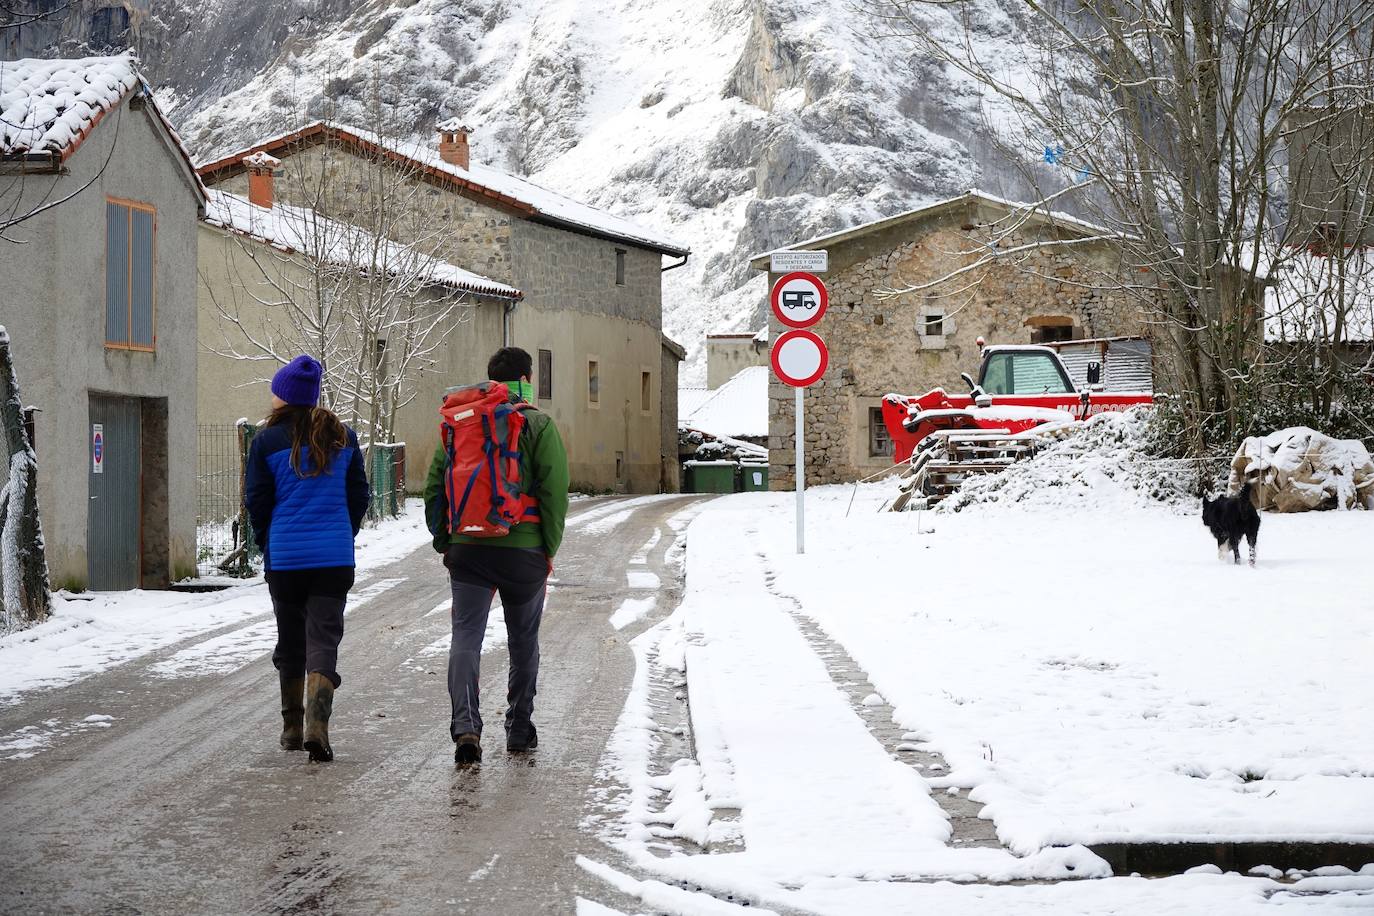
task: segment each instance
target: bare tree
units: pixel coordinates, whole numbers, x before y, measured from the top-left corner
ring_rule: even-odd
[[[0,634],[45,620],[51,610],[50,586],[37,499],[37,460],[27,432],[19,387],[12,360],[8,332],[0,325],[0,446],[0,455],[7,456],[4,481],[0,483]]]
[[[1356,0],[1109,0],[1028,0],[1018,36],[1027,56],[1019,72],[984,54],[974,27],[972,0],[863,0],[887,38],[911,41],[921,57],[933,59],[985,96],[987,113],[1015,162],[1041,161],[1050,167],[1022,168],[1035,187],[1038,210],[1061,206],[1108,228],[1131,270],[1148,279],[1131,287],[1168,346],[1170,371],[1199,450],[1207,437],[1231,438],[1242,424],[1240,407],[1259,384],[1264,320],[1263,291],[1270,278],[1305,242],[1302,220],[1287,218],[1283,170],[1298,116],[1337,120],[1370,102],[1374,5]],[[1019,253],[984,249],[973,258],[1013,259]],[[1032,244],[1036,248],[1076,243],[1051,237]]]
[[[202,287],[209,293],[225,334],[211,351],[224,358],[260,362],[266,365],[262,378],[303,351],[318,357],[324,369],[321,400],[359,431],[367,447],[392,441],[397,412],[416,397],[419,372],[435,365],[439,351],[470,314],[469,296],[456,285],[452,267],[422,250],[440,233],[440,222],[427,202],[426,187],[405,163],[361,159],[328,142],[287,159],[282,180],[304,198],[304,205],[276,203],[268,210],[216,196],[211,217],[236,230],[226,239],[225,278],[201,272]],[[349,221],[327,217],[324,212],[346,213]]]

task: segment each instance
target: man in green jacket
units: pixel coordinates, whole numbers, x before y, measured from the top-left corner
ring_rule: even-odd
[[[448,668],[448,683],[452,707],[451,734],[455,742],[455,761],[460,764],[480,762],[482,723],[478,699],[479,660],[493,596],[500,593],[507,629],[510,660],[505,728],[508,752],[526,752],[538,746],[532,715],[540,657],[538,637],[549,573],[562,539],[568,507],[569,473],[565,448],[557,428],[547,415],[529,408],[519,440],[521,487],[538,502],[539,520],[516,524],[506,536],[480,539],[449,532],[445,481],[449,461],[442,442],[432,459],[424,493],[427,524],[449,572],[453,598],[451,617],[453,629]],[[526,351],[511,347],[499,350],[488,362],[488,378],[509,386],[513,402],[531,400],[532,359]]]

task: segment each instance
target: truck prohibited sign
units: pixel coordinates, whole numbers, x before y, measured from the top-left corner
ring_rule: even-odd
[[[771,353],[771,362],[774,373],[783,382],[796,388],[804,388],[813,384],[823,376],[828,365],[828,350],[821,338],[811,331],[799,330],[785,333],[774,343]]]
[[[781,323],[792,328],[806,328],[820,322],[828,306],[828,292],[823,282],[813,274],[802,272],[794,272],[780,277],[773,287],[770,297],[771,310]]]

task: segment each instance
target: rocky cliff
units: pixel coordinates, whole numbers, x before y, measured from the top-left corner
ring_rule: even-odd
[[[931,64],[848,0],[371,0],[285,0],[277,3],[174,0],[77,1],[57,19],[7,42],[6,55],[128,43],[139,51],[151,81],[200,159],[307,118],[327,115],[428,140],[435,121],[456,114],[475,127],[474,157],[687,239],[695,250],[688,267],[666,274],[666,329],[693,354],[689,377],[699,374],[704,333],[759,328],[765,306],[762,282],[746,265],[748,254],[898,211],[976,186],[1009,196],[1027,193],[997,148],[977,93]],[[980,0],[971,22],[985,52],[1019,66],[1017,8],[1008,0]],[[953,28],[935,13],[930,28]]]

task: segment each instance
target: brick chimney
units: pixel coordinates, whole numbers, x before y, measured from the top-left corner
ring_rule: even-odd
[[[456,118],[450,118],[436,125],[436,129],[439,133],[439,156],[444,162],[465,170],[470,169],[470,154],[469,139],[472,129]]]
[[[248,200],[252,204],[270,210],[273,205],[273,177],[275,168],[280,165],[280,160],[260,151],[243,158],[242,161],[248,170],[249,182]]]

